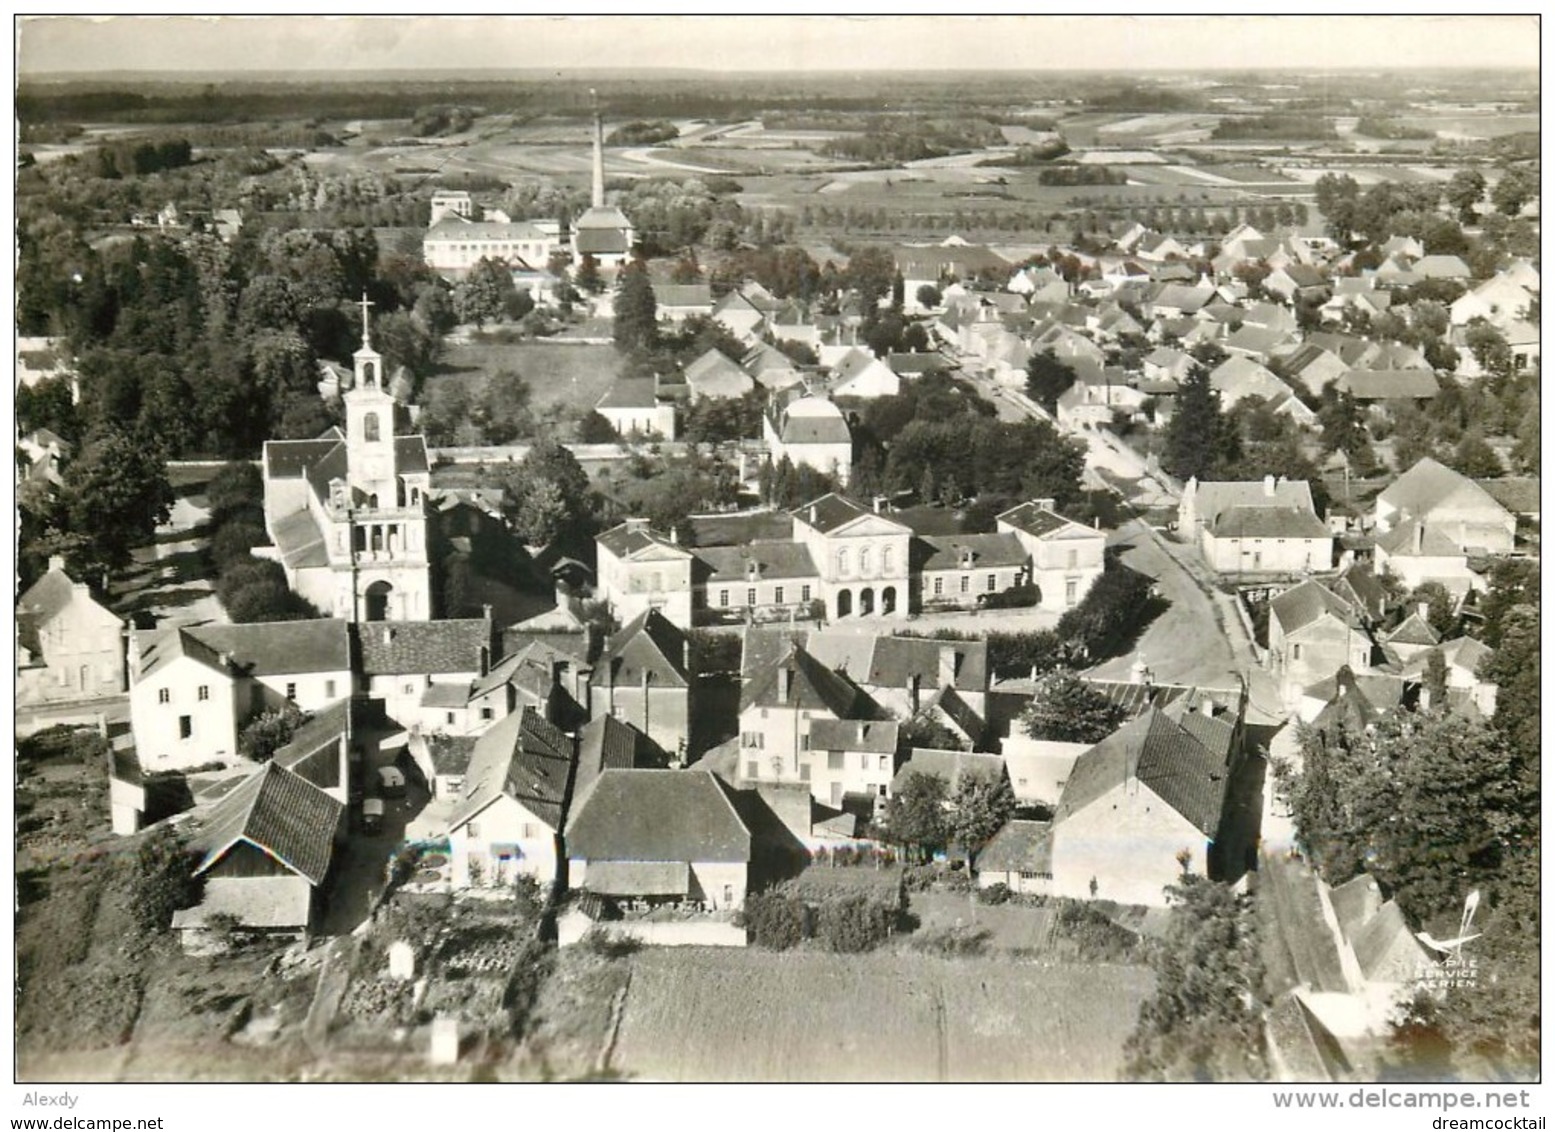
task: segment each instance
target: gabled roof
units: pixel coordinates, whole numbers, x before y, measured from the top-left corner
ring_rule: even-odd
[[[1352,369],[1336,378],[1336,386],[1358,400],[1428,399],[1437,396],[1440,387],[1435,374],[1429,370],[1405,369]]]
[[[829,493],[790,512],[794,519],[824,534],[831,534],[861,518],[869,517],[880,522],[898,528],[903,534],[911,534],[911,528],[887,516],[876,513],[864,505],[837,493]]]
[[[348,622],[332,619],[199,626],[169,630],[153,638],[141,651],[141,676],[143,680],[176,656],[189,656],[212,668],[234,675],[261,676],[344,671],[351,669],[351,649]],[[224,670],[220,659],[224,654],[229,662]]]
[[[1330,589],[1337,595],[1350,603],[1373,620],[1381,617],[1387,602],[1386,592],[1367,563],[1354,562],[1345,567],[1330,585]]]
[[[1429,457],[1423,457],[1379,494],[1378,501],[1404,514],[1415,516],[1427,516],[1438,506],[1450,499],[1458,507],[1484,507],[1488,512],[1505,514],[1505,510],[1483,486]]]
[[[582,799],[600,774],[611,769],[632,769],[649,765],[648,758],[652,742],[634,727],[609,714],[601,714],[580,729],[578,740],[578,761],[574,777],[573,797]]]
[[[1270,603],[1270,616],[1277,621],[1287,635],[1314,622],[1325,615],[1332,616],[1349,627],[1355,624],[1355,611],[1350,603],[1336,595],[1320,582],[1308,579],[1278,595]]]
[[[786,445],[813,443],[818,444],[851,444],[851,433],[840,409],[830,401],[820,397],[806,396],[790,402],[779,413],[776,423],[776,429],[782,442]]]
[[[270,761],[275,765],[291,769],[324,746],[352,733],[354,726],[359,725],[362,713],[360,702],[350,697],[344,697],[314,713],[294,731],[291,739],[282,747],[275,751]]]
[[[1439,644],[1440,638],[1428,621],[1417,612],[1413,612],[1397,626],[1385,634],[1385,640],[1391,644],[1419,645],[1429,648]]]
[[[752,707],[775,707],[799,710],[821,710],[830,712],[836,718],[872,719],[878,714],[865,694],[845,678],[829,669],[801,646],[792,645],[781,659],[764,665],[749,673],[742,688],[740,702],[741,713]],[[779,673],[787,671],[787,696],[783,695],[783,680]]]
[[[917,541],[927,552],[917,567],[924,571],[954,570],[967,568],[980,569],[1023,566],[1029,556],[1014,534],[964,534],[951,536],[919,536]]]
[[[951,686],[963,691],[986,692],[988,687],[987,641],[951,641],[917,637],[882,636],[875,638],[867,672],[857,677],[862,685],[879,688],[903,688],[915,677],[924,689],[941,688],[942,660],[948,656],[952,673]]]
[[[1266,357],[1289,340],[1290,336],[1286,331],[1244,324],[1224,341],[1224,348],[1230,351],[1241,351]]]
[[[656,609],[649,608],[636,617],[611,637],[604,652],[590,677],[590,683],[597,686],[639,686],[645,681],[655,688],[690,688],[691,675],[687,667],[687,639],[685,633]]]
[[[1195,507],[1199,518],[1209,525],[1213,524],[1222,512],[1241,506],[1292,507],[1313,511],[1310,485],[1304,480],[1289,480],[1281,478],[1272,481],[1196,481],[1195,494]]]
[[[750,581],[753,563],[756,579],[762,581],[818,578],[819,573],[807,546],[786,540],[753,540],[740,546],[697,548],[694,556],[705,566],[707,573],[703,580],[707,585],[732,584]]]
[[[1331,532],[1308,508],[1244,505],[1221,511],[1210,528],[1211,537],[1240,539],[1251,538],[1275,538],[1312,539],[1331,538]]]
[[[811,748],[817,750],[883,754],[894,754],[898,743],[900,724],[894,720],[879,721],[846,719],[814,719],[809,733]]]
[[[119,619],[92,598],[84,586],[78,589],[76,583],[61,569],[50,568],[19,599],[17,610],[19,615],[26,615],[34,627],[43,627],[77,601],[85,601],[100,610],[106,619]]]
[[[651,548],[656,551],[654,557],[663,557],[666,551],[673,557],[686,558],[692,557],[691,553],[678,545],[667,536],[651,528],[645,520],[627,520],[597,536],[596,542],[619,558],[635,557],[643,551]]]
[[[1035,537],[1041,538],[1072,526],[1104,538],[1100,532],[1060,515],[1050,507],[1044,505],[1039,501],[1028,501],[998,515],[996,519]]]
[[[612,408],[652,408],[658,405],[656,381],[652,378],[631,378],[621,377],[616,379],[597,402],[596,407],[601,409]]]
[[[673,284],[655,283],[653,289],[657,305],[660,310],[671,307],[694,307],[711,309],[713,302],[711,288],[708,284]]]
[[[1051,822],[1012,819],[1005,824],[983,848],[977,856],[977,867],[980,872],[1028,872],[1040,874],[1051,874]]]
[[[575,760],[571,739],[532,708],[503,717],[479,737],[472,752],[461,798],[449,821],[449,830],[460,828],[503,795],[509,796],[554,830],[561,830]]]
[[[909,777],[914,774],[921,774],[941,779],[946,783],[947,796],[954,795],[964,777],[996,781],[1006,775],[1004,761],[1001,755],[925,748],[914,748],[906,761],[901,765],[892,781],[891,792],[895,794],[903,790]]]
[[[744,395],[755,388],[755,381],[745,370],[717,349],[710,348],[686,367],[684,373],[685,381],[696,396],[733,398]]]
[[[341,437],[326,434],[326,438],[307,440],[268,440],[263,447],[263,461],[267,478],[295,478],[303,476],[309,468],[320,462],[342,444]]]
[[[1437,648],[1449,669],[1456,668],[1477,675],[1481,664],[1495,654],[1493,649],[1474,638],[1460,637],[1440,644]],[[1416,678],[1423,677],[1428,661],[1427,653],[1420,653],[1410,659],[1403,667],[1401,674],[1404,678]]]
[[[1054,821],[1059,825],[1113,789],[1134,780],[1158,796],[1207,837],[1213,839],[1218,833],[1230,777],[1232,729],[1220,723],[1223,736],[1197,734],[1196,720],[1209,725],[1219,723],[1190,711],[1176,721],[1160,708],[1151,707],[1079,757],[1065,785]],[[1207,746],[1204,739],[1223,739],[1225,745]]]
[[[374,675],[475,673],[480,670],[483,649],[489,664],[492,635],[490,622],[484,619],[460,619],[428,622],[405,621],[364,623],[357,626],[362,672],[369,677]]]
[[[575,807],[566,829],[568,857],[590,861],[747,863],[751,856],[751,834],[715,776],[705,770],[604,769]]]
[[[1393,557],[1441,557],[1454,558],[1463,557],[1465,552],[1461,547],[1439,529],[1414,518],[1409,518],[1397,524],[1387,532],[1378,536],[1375,543],[1377,549]]]
[[[271,761],[215,804],[190,847],[204,854],[195,871],[201,874],[213,866],[239,841],[247,841],[316,886],[323,882],[331,861],[336,830],[343,804],[290,770]]]

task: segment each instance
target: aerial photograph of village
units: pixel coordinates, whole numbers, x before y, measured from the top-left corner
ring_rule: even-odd
[[[1540,90],[1538,17],[25,17],[16,19],[14,1067],[16,1086],[96,1082],[1025,1082],[1500,1083],[1540,1080]]]

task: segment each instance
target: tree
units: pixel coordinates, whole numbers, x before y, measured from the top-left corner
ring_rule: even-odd
[[[942,300],[941,290],[932,284],[923,284],[918,287],[915,294],[916,301],[920,306],[932,309],[938,307]]]
[[[1480,319],[1476,319],[1465,329],[1463,341],[1481,368],[1488,374],[1500,377],[1510,377],[1513,367],[1513,355],[1505,336],[1494,326]]]
[[[206,487],[206,498],[212,522],[218,524],[234,513],[262,509],[264,500],[264,484],[260,471],[251,461],[231,461],[219,469]]]
[[[1455,172],[1445,189],[1445,198],[1457,211],[1460,222],[1464,224],[1472,224],[1478,219],[1475,207],[1484,196],[1486,185],[1484,177],[1477,169],[1463,168]]]
[[[136,927],[143,937],[155,936],[168,930],[174,911],[192,906],[198,899],[202,881],[193,874],[198,858],[190,849],[184,835],[163,824],[143,840],[136,850],[131,870],[129,908]]]
[[[1166,431],[1162,465],[1169,473],[1183,480],[1193,477],[1212,479],[1222,465],[1236,462],[1240,455],[1240,445],[1234,428],[1230,426],[1221,410],[1219,399],[1210,382],[1208,370],[1202,365],[1195,365],[1179,389],[1177,409]]]
[[[1428,581],[1416,587],[1406,598],[1406,603],[1412,608],[1425,607],[1425,616],[1432,629],[1441,637],[1445,637],[1452,629],[1456,620],[1454,610],[1455,604],[1451,594],[1440,582]]]
[[[580,542],[592,537],[595,508],[587,475],[571,452],[553,439],[545,438],[536,442],[518,464],[509,466],[499,478],[506,492],[503,505],[504,516],[517,534],[528,544],[542,546],[559,541]]]
[[[531,408],[532,390],[527,380],[516,372],[504,368],[492,374],[485,384],[480,400],[479,413],[487,443],[497,445],[507,444],[530,434],[534,425],[533,413]]]
[[[1499,213],[1505,216],[1514,217],[1520,213],[1527,202],[1537,198],[1540,188],[1538,174],[1527,166],[1513,166],[1505,171],[1501,178],[1491,190],[1490,199]]]
[[[1196,874],[1187,873],[1167,891],[1172,910],[1165,941],[1150,955],[1157,982],[1154,994],[1141,1005],[1136,1027],[1125,1043],[1126,1065],[1124,1077],[1137,1080],[1206,1082],[1264,1080],[1269,1076],[1263,1030],[1264,975],[1255,916],[1249,898]]]
[[[964,774],[953,795],[946,823],[947,839],[962,850],[970,862],[1009,820],[1015,809],[1016,801],[1008,778],[1002,772],[995,778]]]
[[[1040,405],[1051,415],[1056,415],[1058,398],[1073,385],[1076,379],[1076,373],[1073,367],[1058,359],[1052,351],[1045,351],[1033,356],[1028,363],[1027,392],[1031,399]]]
[[[1471,478],[1493,478],[1505,474],[1505,469],[1498,454],[1486,441],[1476,428],[1465,432],[1455,447],[1448,463],[1456,471]]]
[[[1124,722],[1126,714],[1121,707],[1069,668],[1059,668],[1038,679],[1032,701],[1019,719],[1024,733],[1034,740],[1095,744],[1108,736]]]
[[[1500,647],[1504,621],[1511,610],[1521,605],[1538,606],[1540,599],[1540,566],[1537,559],[1500,558],[1495,561],[1490,571],[1487,590],[1477,606],[1482,619],[1481,638],[1492,650]]]
[[[613,424],[596,410],[591,409],[580,418],[578,429],[578,438],[581,443],[590,444],[616,443],[621,439]]]
[[[851,257],[843,276],[845,285],[855,289],[867,308],[877,306],[880,300],[891,293],[897,276],[894,256],[888,248],[877,246],[867,246],[858,249]]]
[[[1448,676],[1445,660],[1440,648],[1432,648],[1427,653],[1423,684],[1425,695],[1430,707],[1435,710],[1445,710],[1447,702]]]
[[[460,322],[473,322],[480,328],[488,321],[496,321],[503,315],[509,294],[515,289],[510,271],[503,263],[483,257],[454,288],[454,307]]]
[[[1360,220],[1360,187],[1352,177],[1331,173],[1325,173],[1317,179],[1314,185],[1316,203],[1325,220],[1328,234],[1341,244],[1348,244],[1354,236]]]
[[[61,499],[70,531],[86,539],[81,566],[92,572],[121,570],[131,562],[131,547],[150,541],[157,527],[169,520],[174,499],[160,447],[147,436],[110,427],[93,438],[65,468]]]
[[[1533,604],[1521,604],[1507,609],[1500,619],[1498,644],[1495,653],[1483,663],[1480,677],[1497,685],[1496,707],[1490,726],[1512,749],[1523,798],[1538,798],[1538,768],[1540,764],[1540,681],[1541,665],[1539,608]]]
[[[657,310],[652,285],[645,266],[640,260],[635,260],[622,271],[614,304],[613,336],[617,348],[626,351],[652,349],[658,342]]]
[[[604,282],[600,272],[597,259],[590,253],[586,253],[580,260],[574,281],[577,287],[588,294],[600,294],[604,289]]]
[[[308,718],[294,703],[288,702],[283,707],[263,711],[243,728],[239,736],[239,751],[247,758],[256,762],[267,762],[278,750],[290,742],[296,731]]]
[[[888,802],[885,820],[889,838],[922,859],[945,845],[948,836],[946,813],[947,788],[944,779],[912,771],[907,777],[902,787]]]

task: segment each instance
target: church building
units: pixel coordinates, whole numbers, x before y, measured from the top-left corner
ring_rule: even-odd
[[[430,466],[424,438],[419,434],[395,435],[397,402],[387,389],[382,356],[371,346],[367,299],[363,296],[363,344],[353,357],[353,381],[343,398],[347,420],[344,436],[337,428],[315,440],[270,440],[263,447],[266,528],[274,546],[254,550],[281,561],[291,587],[329,617],[353,621],[419,621],[433,618],[433,590],[428,543]]]

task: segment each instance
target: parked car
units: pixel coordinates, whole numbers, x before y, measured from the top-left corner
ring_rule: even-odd
[[[362,829],[365,834],[375,835],[381,831],[385,809],[385,802],[380,798],[367,798],[362,805]]]

